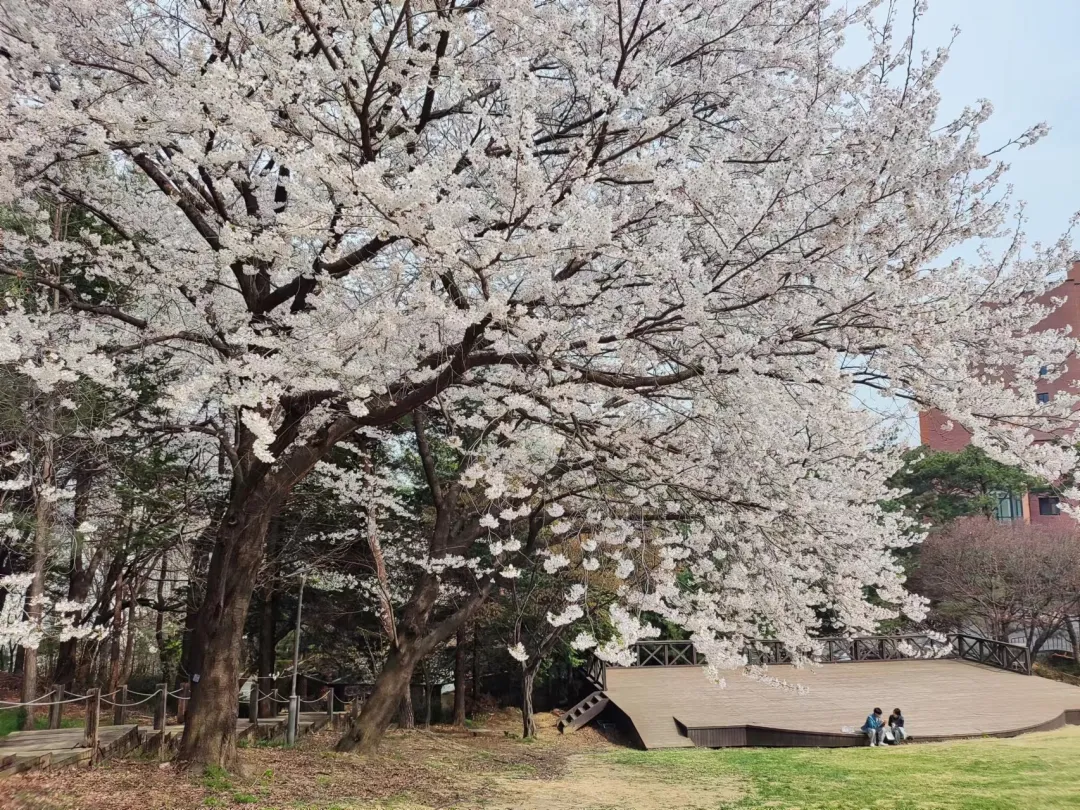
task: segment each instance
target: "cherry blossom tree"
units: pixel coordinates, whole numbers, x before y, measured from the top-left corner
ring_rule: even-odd
[[[371,701],[345,747],[376,745],[421,658],[454,633],[516,568],[513,554],[546,555],[551,538],[582,532],[614,566],[649,564],[648,588],[625,588],[614,635],[598,651],[610,658],[647,630],[638,613],[649,610],[686,626],[715,666],[741,663],[744,639],[767,633],[806,654],[820,607],[853,631],[920,604],[906,597],[889,550],[906,541],[900,517],[879,511],[898,454],[875,451],[875,422],[850,404],[855,385],[940,408],[971,431],[976,443],[1053,481],[1072,461],[1068,449],[1030,446],[1025,430],[1071,419],[1071,397],[1035,409],[1025,355],[1058,364],[1075,348],[1065,335],[1024,333],[1045,312],[1032,302],[1068,257],[1068,244],[1028,247],[1010,217],[998,147],[1028,147],[1046,130],[1038,125],[1003,145],[982,146],[978,131],[992,110],[983,102],[941,123],[934,84],[948,52],[917,53],[911,34],[871,23],[874,2],[834,10],[825,0],[503,0],[7,0],[0,11],[0,203],[37,217],[45,200],[63,200],[95,217],[111,238],[87,230],[56,241],[6,234],[0,274],[19,275],[14,257],[62,258],[78,275],[32,279],[74,331],[55,363],[121,394],[146,363],[170,370],[158,405],[131,418],[132,431],[187,432],[217,447],[231,477],[229,499],[215,533],[190,664],[198,676],[180,754],[191,761],[234,764],[238,649],[270,522],[294,489],[342,441],[361,434],[412,445],[420,458],[435,520],[422,537],[424,558]],[[939,258],[964,240],[1006,236],[1004,249],[972,264]],[[844,69],[834,59],[847,34],[865,24],[873,51],[864,64]],[[451,616],[432,623],[443,583],[469,574],[473,587]],[[36,326],[13,301],[0,319],[0,347]],[[454,464],[439,467],[433,446],[451,450]],[[678,585],[676,572],[691,572],[693,588]]]

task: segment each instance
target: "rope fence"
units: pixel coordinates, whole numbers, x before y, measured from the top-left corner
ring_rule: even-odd
[[[151,693],[141,700],[133,702],[114,702],[103,697],[101,698],[102,702],[109,706],[118,707],[125,707],[123,708],[138,706],[146,703],[161,694],[160,690],[153,693]]]
[[[55,694],[55,690],[54,690],[32,701],[26,702],[20,702],[0,701],[0,706],[4,706],[13,708],[18,707],[24,707],[40,705],[48,698]]]

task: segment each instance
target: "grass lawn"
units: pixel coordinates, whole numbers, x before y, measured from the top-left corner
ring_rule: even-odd
[[[992,739],[874,749],[758,749],[638,751],[613,744],[593,729],[559,736],[550,717],[537,741],[527,743],[501,733],[518,728],[513,722],[498,725],[486,736],[391,732],[377,755],[335,754],[336,732],[325,730],[305,737],[295,749],[255,745],[241,750],[245,773],[160,767],[154,756],[107,762],[97,768],[22,774],[0,781],[0,807],[21,810],[204,810],[209,807],[242,810],[1067,810],[1080,810],[1080,727],[1004,740]]]
[[[1060,810],[1080,808],[1080,728],[1068,728],[1056,732],[1028,735],[1009,740],[986,739],[961,742],[872,749],[747,749],[640,752],[623,751],[600,755],[616,767],[653,772],[656,779],[678,784],[741,781],[745,795],[737,800],[717,803],[717,809],[770,808],[777,810],[1002,810]]]

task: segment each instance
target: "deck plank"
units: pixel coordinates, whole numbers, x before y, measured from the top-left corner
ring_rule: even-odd
[[[1080,710],[1080,688],[1033,676],[1027,676],[955,660],[899,661],[826,664],[800,670],[788,665],[769,667],[768,676],[807,688],[806,694],[761,682],[736,671],[724,673],[724,688],[708,680],[701,666],[608,668],[606,695],[630,718],[645,748],[688,747],[693,744],[677,730],[676,720],[690,727],[751,725],[836,734],[846,728],[858,728],[876,705],[888,714],[895,705],[903,709],[909,733],[921,737],[969,736],[1001,733],[1050,721],[1066,710]]]

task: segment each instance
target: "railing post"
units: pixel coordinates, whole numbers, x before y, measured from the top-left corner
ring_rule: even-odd
[[[334,690],[332,686],[328,686],[326,698],[327,702],[327,706],[328,726],[332,729],[334,720]],[[430,694],[427,698],[429,702],[431,699]]]
[[[185,724],[187,706],[190,696],[190,684],[186,682],[180,685],[177,707],[177,722],[181,725]]]
[[[258,724],[258,712],[259,700],[258,679],[254,679],[252,683],[251,689],[249,693],[248,710],[248,719],[251,724]]]
[[[154,719],[154,728],[159,732],[156,736],[157,740],[157,752],[159,761],[164,760],[165,756],[165,747],[168,689],[168,683],[162,683],[158,685],[159,692]]]
[[[65,692],[65,688],[63,684],[54,684],[53,691],[53,700],[50,707],[49,720],[49,729],[60,729],[62,722],[62,717],[63,703]]]
[[[89,748],[91,752],[90,763],[94,764],[97,758],[99,717],[100,713],[100,688],[88,689],[86,701],[86,713],[82,748]]]
[[[124,724],[126,709],[126,705],[128,701],[128,688],[126,684],[119,688],[118,695],[115,700],[113,708],[113,726],[119,726]]]

